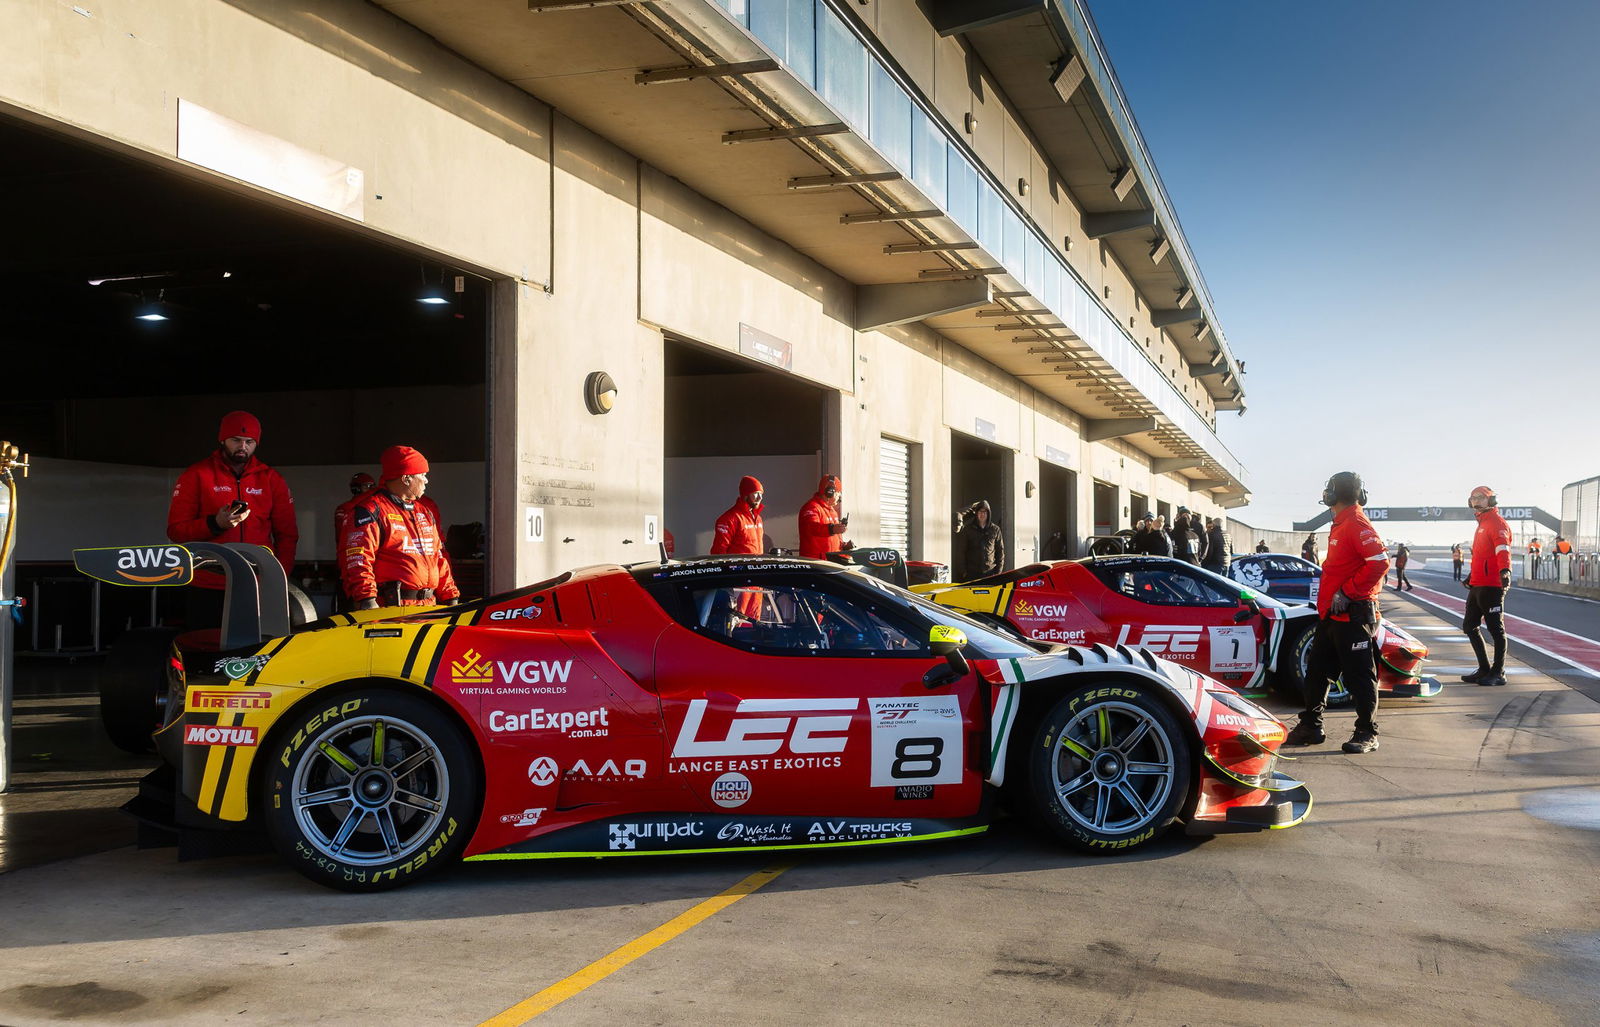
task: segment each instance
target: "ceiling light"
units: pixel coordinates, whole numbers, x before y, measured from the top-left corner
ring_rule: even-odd
[[[425,285],[417,297],[417,302],[431,306],[449,305],[450,301],[442,284],[438,283]]]
[[[135,319],[146,322],[163,322],[171,319],[171,309],[164,300],[164,290],[155,301],[142,300],[134,314]]]

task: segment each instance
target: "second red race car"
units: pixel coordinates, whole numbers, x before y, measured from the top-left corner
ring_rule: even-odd
[[[1033,564],[994,576],[950,586],[914,586],[914,590],[936,602],[1041,642],[1079,645],[1095,643],[1141,647],[1248,693],[1263,693],[1271,686],[1291,702],[1301,702],[1309,665],[1310,644],[1317,617],[1315,607],[1284,603],[1249,587],[1183,561],[1152,556],[1122,556]],[[1383,621],[1378,632],[1379,689],[1395,697],[1428,697],[1441,692],[1440,682],[1421,673],[1428,646],[1396,626]],[[1349,693],[1337,685],[1330,694],[1330,704],[1349,702]]]

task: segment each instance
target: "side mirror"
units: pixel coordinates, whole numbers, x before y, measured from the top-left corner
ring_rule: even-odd
[[[929,642],[933,655],[945,657],[945,665],[933,667],[922,679],[926,688],[933,689],[955,683],[970,674],[970,666],[961,650],[967,643],[966,635],[960,629],[943,625],[937,625],[930,629]]]
[[[1241,623],[1253,616],[1258,616],[1261,612],[1261,608],[1258,602],[1248,593],[1243,592],[1239,593],[1239,601],[1245,608],[1235,612],[1234,623]]]

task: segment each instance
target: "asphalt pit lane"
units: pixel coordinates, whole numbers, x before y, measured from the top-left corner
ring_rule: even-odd
[[[1,994],[31,1009],[52,1014],[52,1018],[61,1020],[80,1019],[131,1010],[147,1003],[148,999],[137,992],[106,988],[93,980],[60,986],[23,985],[10,989]]]
[[[1536,792],[1524,797],[1522,803],[1524,811],[1537,818],[1564,826],[1600,832],[1600,789],[1586,788],[1571,788]]]

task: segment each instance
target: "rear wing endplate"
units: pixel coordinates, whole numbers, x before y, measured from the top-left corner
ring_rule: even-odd
[[[81,574],[115,585],[134,587],[171,587],[191,584],[196,568],[220,570],[226,582],[219,645],[224,650],[257,646],[264,639],[289,635],[292,631],[286,572],[267,547],[243,543],[192,542],[185,545],[176,544],[74,549],[74,563]]]

